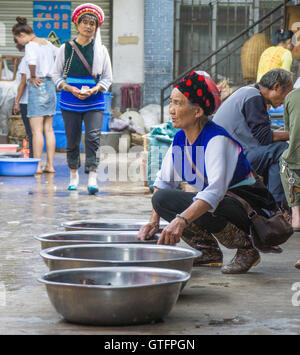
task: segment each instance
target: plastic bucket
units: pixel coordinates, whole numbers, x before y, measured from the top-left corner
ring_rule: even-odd
[[[38,166],[38,161],[39,163],[40,159],[30,158],[0,158],[0,175],[5,176],[31,176],[35,174]]]

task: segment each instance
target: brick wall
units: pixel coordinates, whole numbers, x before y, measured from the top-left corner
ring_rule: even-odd
[[[174,20],[174,0],[145,0],[145,55],[144,59],[145,73],[144,98],[144,105],[155,103],[156,104],[160,104],[160,89],[172,80],[173,70],[173,42]]]

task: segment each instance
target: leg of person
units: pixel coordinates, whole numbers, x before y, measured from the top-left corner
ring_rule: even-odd
[[[56,143],[55,140],[55,135],[53,129],[53,116],[45,116],[44,119],[44,131],[46,143],[47,159],[46,164],[44,168],[44,172],[47,173],[55,173],[54,165],[55,147]]]
[[[276,202],[280,205],[285,199],[283,188],[280,180],[279,159],[284,150],[288,149],[288,144],[285,142],[276,142],[266,146],[259,146],[248,151],[246,151],[246,156],[249,161],[258,174],[268,179],[267,183],[269,190],[274,197]]]
[[[85,172],[89,174],[88,185],[88,190],[89,194],[96,194],[99,190],[97,183],[97,169],[99,162],[99,158],[97,155],[100,145],[100,139],[101,131],[103,116],[103,111],[89,111],[84,114],[85,134],[86,162],[85,160]]]
[[[65,129],[67,140],[67,162],[70,169],[70,183],[67,190],[77,190],[79,182],[78,170],[80,166],[80,146],[82,127],[82,114],[77,112],[62,110],[63,120],[64,118]]]
[[[295,232],[300,232],[300,207],[299,205],[297,206],[293,206],[292,209],[292,226]]]
[[[295,232],[300,231],[300,170],[290,170],[281,157],[279,164],[281,180],[285,195],[288,205],[291,209],[292,214],[291,221],[292,226]],[[290,185],[289,181],[291,178],[293,182],[294,181],[293,185]]]
[[[209,223],[218,229],[214,230],[222,229],[224,225],[221,217],[219,220],[212,217],[210,213],[207,213],[200,221],[196,220],[197,224],[193,223],[184,230],[182,238],[186,243],[196,250],[201,251],[202,255],[194,260],[194,266],[222,266],[223,256],[222,252],[219,247],[218,243],[211,233],[205,229],[205,220],[213,220]],[[152,196],[152,201],[153,207],[159,216],[170,222],[175,218],[177,214],[181,213],[189,207],[193,202],[194,193],[175,190],[159,190]]]
[[[43,117],[30,117],[30,124],[33,136],[33,146],[34,158],[42,159],[42,153],[44,144],[43,131]],[[42,173],[41,162],[39,162],[38,167],[36,173],[38,174]]]
[[[32,137],[32,133],[30,125],[29,119],[27,116],[27,104],[20,104],[20,109],[22,118],[25,128],[28,139],[29,145],[29,152],[30,150],[29,157],[32,158],[33,158],[33,154]]]
[[[231,197],[225,196],[226,197],[222,200],[214,213],[218,218],[222,217],[228,221],[222,231],[213,233],[217,240],[228,249],[237,249],[236,255],[231,261],[230,263],[222,268],[222,273],[227,274],[238,274],[245,273],[252,267],[256,265],[260,262],[260,257],[259,253],[252,245],[251,238],[249,235],[250,227],[250,223],[246,212],[237,200]]]
[[[278,205],[282,207],[284,202],[286,201],[286,199],[283,187],[281,182],[280,175],[280,169],[279,160],[282,154],[288,147],[288,143],[284,142],[277,142],[273,144],[273,148],[272,151],[274,162],[270,165],[269,169],[268,180],[268,189],[269,189]]]

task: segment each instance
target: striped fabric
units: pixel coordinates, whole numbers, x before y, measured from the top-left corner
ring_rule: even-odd
[[[85,100],[81,100],[76,97],[71,93],[63,90],[61,93],[61,97],[60,104],[62,110],[78,112],[83,112],[100,110],[103,111],[105,106],[104,105],[104,95],[100,90],[97,95],[92,95]],[[69,85],[77,87],[79,90],[83,86],[88,86],[91,88],[96,85],[95,81],[91,75],[87,77],[67,77],[66,81]]]

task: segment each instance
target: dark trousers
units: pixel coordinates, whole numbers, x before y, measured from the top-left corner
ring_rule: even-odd
[[[284,142],[275,142],[271,144],[266,146],[259,146],[248,151],[246,149],[245,152],[246,156],[249,161],[258,174],[262,176],[269,190],[272,194],[276,202],[279,204],[283,201],[285,201],[285,196],[283,188],[281,181],[280,174],[279,159],[282,154],[288,147],[288,143]]]
[[[32,133],[30,124],[29,119],[27,116],[27,104],[20,104],[20,110],[22,118],[25,127],[27,138],[28,136],[29,148],[30,152],[28,157],[33,158],[33,152],[32,137]]]
[[[85,152],[86,156],[85,165],[85,172],[96,171],[99,161],[97,153],[100,146],[100,138],[103,116],[103,111],[90,111],[82,113],[62,110],[62,113],[64,121],[67,140],[67,162],[70,169],[77,169],[81,166],[80,159],[80,145],[82,133],[82,122],[84,122],[85,130]]]
[[[218,233],[222,231],[229,222],[235,225],[240,229],[249,234],[250,226],[248,217],[246,212],[238,201],[230,197],[226,196],[219,204],[214,213],[208,212],[198,218],[198,219],[193,222],[198,225],[200,229],[204,229],[211,233]],[[152,203],[153,207],[160,217],[161,217],[170,223],[176,216],[176,214],[180,214],[190,206],[193,202],[193,197],[197,194],[178,190],[157,190],[152,198]]]

